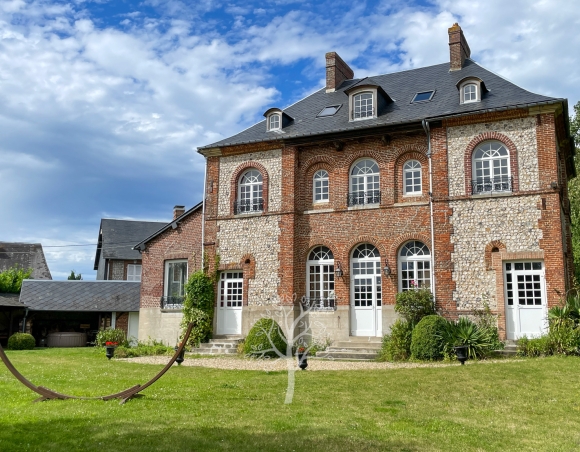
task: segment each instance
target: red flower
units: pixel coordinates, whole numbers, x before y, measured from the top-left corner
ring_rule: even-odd
[[[107,341],[105,345],[108,346],[118,346],[118,342],[108,341]]]

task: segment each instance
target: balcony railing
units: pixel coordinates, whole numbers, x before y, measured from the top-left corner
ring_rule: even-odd
[[[513,185],[513,177],[509,176],[498,176],[494,177],[482,177],[471,181],[472,189],[472,194],[479,194],[499,192],[508,192],[512,191]]]
[[[302,306],[304,310],[319,311],[332,311],[336,310],[337,300],[336,298],[318,298],[302,297],[301,302]]]
[[[379,204],[381,200],[381,195],[380,190],[373,190],[366,192],[352,192],[348,194],[347,202],[348,206],[352,206],[370,204]]]
[[[255,199],[239,201],[234,202],[234,214],[245,214],[262,212],[264,209],[264,202],[263,198],[255,198]]]
[[[184,298],[183,296],[163,296],[165,297],[161,297],[161,309],[172,310],[180,310],[183,308],[183,304]]]

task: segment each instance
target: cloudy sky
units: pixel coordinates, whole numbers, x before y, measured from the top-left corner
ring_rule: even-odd
[[[324,85],[324,52],[337,51],[358,76],[387,73],[449,61],[447,28],[459,21],[477,62],[532,92],[568,98],[571,106],[580,100],[580,2],[564,0],[457,0],[356,2],[340,0],[181,1],[177,0],[0,0],[0,241],[42,242],[54,280],[66,278],[72,268],[88,279],[94,279],[93,263],[100,218],[114,218],[169,221],[174,204],[194,205],[201,200],[204,160],[195,149],[233,134],[262,119],[262,113],[271,106],[283,108]]]

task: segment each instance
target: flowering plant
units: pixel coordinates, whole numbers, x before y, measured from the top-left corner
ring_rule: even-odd
[[[298,346],[297,353],[302,354],[306,352],[306,348],[304,346],[300,346],[299,348]]]
[[[108,341],[104,344],[107,346],[116,346],[114,347],[118,346],[118,342],[110,341]]]

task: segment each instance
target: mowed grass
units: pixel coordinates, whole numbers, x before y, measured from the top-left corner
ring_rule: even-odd
[[[229,371],[192,367],[174,367],[157,383],[144,391],[145,396],[121,405],[116,401],[56,400],[32,404],[37,395],[24,387],[2,366],[0,370],[0,451],[358,451],[580,451],[580,398],[579,381],[580,359],[569,357],[472,364],[463,366],[361,371],[306,371],[297,373],[294,400],[291,405],[283,405],[288,377],[285,372]],[[54,349],[8,352],[8,356],[19,370],[34,383],[68,394],[91,396],[108,394],[148,380],[162,367],[108,360],[97,349]]]

